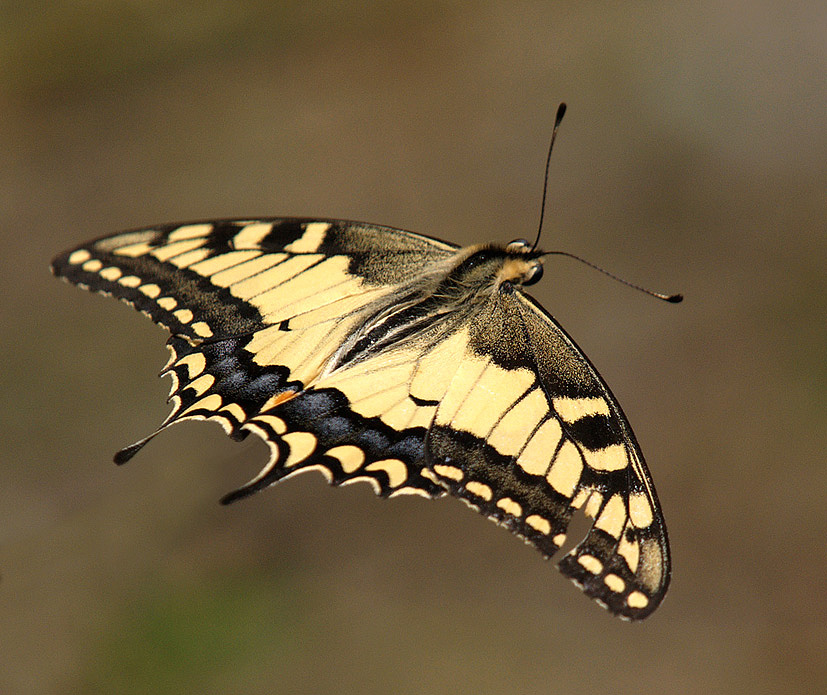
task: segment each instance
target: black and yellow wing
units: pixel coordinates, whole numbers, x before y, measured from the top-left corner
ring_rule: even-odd
[[[337,485],[360,479],[371,481],[380,495],[418,493],[433,498],[445,490],[420,475],[424,429],[396,430],[375,418],[361,417],[337,390],[318,388],[309,393],[305,387],[317,380],[324,365],[364,320],[365,308],[387,304],[398,286],[455,253],[455,247],[422,236],[378,226],[325,220],[276,219],[178,224],[128,232],[95,241],[63,254],[53,261],[53,272],[84,288],[122,299],[173,333],[168,343],[172,356],[162,373],[172,376],[171,413],[155,433],[117,453],[115,462],[124,463],[161,430],[183,420],[214,420],[237,440],[255,431],[271,446],[271,460],[258,477],[225,500],[229,501],[251,493],[293,473],[313,467]]]
[[[658,606],[669,583],[669,555],[664,524],[642,455],[621,410],[593,367],[553,319],[521,290],[539,277],[539,254],[525,244],[464,248],[402,230],[335,220],[269,219],[166,225],[100,239],[59,256],[52,265],[55,273],[82,287],[121,298],[169,329],[172,413],[157,431],[184,419],[216,420],[235,439],[254,431],[270,445],[271,459],[257,477],[224,500],[232,501],[301,471],[317,469],[335,485],[367,480],[381,497],[412,493],[434,498],[448,491],[533,544],[547,557],[560,549],[573,511],[582,508],[595,522],[587,537],[559,563],[561,570],[591,596],[624,618],[643,618]],[[121,464],[157,432],[116,455]]]
[[[435,478],[453,494],[537,547],[548,558],[562,547],[572,515],[580,508],[594,521],[588,535],[559,562],[559,568],[590,596],[620,616],[639,620],[652,612],[663,598],[670,579],[670,559],[666,531],[656,494],[637,442],[619,406],[594,368],[561,327],[534,300],[511,286],[491,296],[488,305],[468,326],[468,348],[440,404],[428,436],[428,459]]]

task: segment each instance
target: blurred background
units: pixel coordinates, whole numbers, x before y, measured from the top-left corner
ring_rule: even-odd
[[[818,693],[827,685],[825,394],[825,279],[827,6],[811,2],[390,2],[181,2],[89,0],[83,3],[7,3],[0,6],[0,197],[2,349],[0,443],[0,690],[4,693],[547,693],[551,692]],[[226,509],[216,500],[254,475],[267,457],[262,442],[231,443],[217,426],[190,423],[163,434],[123,469],[110,463],[114,451],[150,432],[166,414],[167,383],[154,378],[167,358],[164,332],[124,306],[51,279],[47,263],[57,252],[91,238],[136,226],[214,217],[292,215],[350,218],[401,227],[462,243],[532,237],[537,223],[547,143],[558,101],[570,104],[552,160],[544,248],[575,252],[634,282],[687,297],[679,307],[652,300],[562,257],[547,260],[545,281],[531,290],[579,342],[612,387],[636,431],[658,488],[672,542],[675,575],[663,607],[641,625],[621,623],[586,599],[531,549],[452,499],[378,501],[366,485],[332,490],[317,474],[300,477]]]

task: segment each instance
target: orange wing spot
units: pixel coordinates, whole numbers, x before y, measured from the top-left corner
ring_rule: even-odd
[[[261,411],[264,411],[272,409],[298,396],[300,392],[293,390],[287,390],[279,393],[270,398],[262,407]]]

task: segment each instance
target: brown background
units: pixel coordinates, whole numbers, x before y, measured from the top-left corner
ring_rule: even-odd
[[[0,434],[0,690],[4,693],[280,693],[817,692],[827,682],[825,610],[825,185],[827,181],[825,6],[811,2],[575,2],[177,3],[96,1],[65,9],[0,9],[0,233],[2,237],[2,430]],[[112,452],[150,431],[164,417],[167,385],[154,377],[166,358],[163,332],[124,307],[51,280],[48,259],[65,247],[120,229],[174,220],[283,214],[353,218],[407,228],[462,243],[532,236],[538,215],[542,167],[554,112],[561,99],[570,104],[553,159],[545,247],[577,252],[631,280],[687,296],[677,307],[650,300],[566,259],[552,258],[535,293],[589,353],[621,401],[646,453],[667,517],[674,554],[673,586],[663,606],[645,624],[622,624],[586,600],[533,551],[455,501],[377,500],[365,485],[334,491],[318,475],[299,478],[228,509],[217,506],[218,497],[252,476],[266,457],[261,442],[231,443],[217,427],[190,423],[160,437],[124,469],[110,464]]]

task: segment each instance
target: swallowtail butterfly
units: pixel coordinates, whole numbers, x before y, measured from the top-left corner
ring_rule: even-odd
[[[366,480],[382,498],[414,493],[430,499],[451,494],[524,539],[549,558],[563,545],[572,514],[579,509],[594,521],[588,535],[559,561],[559,568],[588,595],[619,616],[630,619],[646,618],[661,602],[671,577],[666,529],[651,479],[633,432],[609,388],[565,331],[523,288],[540,279],[542,254],[525,241],[460,247],[408,231],[347,221],[310,219],[255,219],[163,225],[101,238],[60,255],[53,262],[53,272],[78,286],[123,300],[169,330],[171,358],[164,371],[172,377],[172,412],[156,432],[116,454],[118,464],[127,461],[151,438],[173,423],[188,419],[217,421],[234,440],[254,432],[270,446],[270,460],[256,477],[224,501],[240,499],[297,473],[317,469],[335,486]]]

